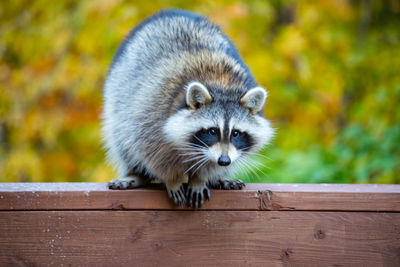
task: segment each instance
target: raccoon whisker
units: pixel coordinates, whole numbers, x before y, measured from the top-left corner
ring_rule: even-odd
[[[193,148],[195,147],[189,148],[190,147],[186,148],[182,148],[176,149],[174,150],[181,151],[191,151],[195,152],[204,151],[204,147],[203,149],[197,148]]]
[[[203,158],[203,159],[195,163],[189,168],[185,171],[185,174],[189,172],[191,169],[195,167],[199,164],[204,163],[202,162],[207,161],[207,158]]]
[[[207,158],[206,161],[205,161],[196,168],[193,173],[194,174],[202,167],[208,164],[208,163],[209,162]]]
[[[204,147],[194,143],[188,142],[190,143],[184,143],[182,144],[184,148],[185,147],[191,148],[195,147],[200,149],[204,149]]]
[[[260,167],[265,168],[270,170],[272,168],[264,164],[258,162]],[[264,172],[263,174],[265,174]]]
[[[247,161],[259,164],[260,166],[260,164],[263,165],[259,160],[253,158],[247,157],[246,160]]]
[[[240,170],[245,172],[246,173],[250,173],[250,169],[244,164],[243,159],[239,158],[238,158],[236,162],[235,162],[237,166]],[[243,169],[244,167],[244,171]]]
[[[245,173],[246,174],[247,174],[249,170],[248,169],[244,169],[244,167],[240,160],[238,160],[240,159],[236,160],[234,164],[234,168],[237,170],[239,170]]]
[[[205,154],[201,153],[199,154],[192,155],[184,154],[179,155],[181,156],[185,158],[187,158],[182,162],[184,163],[192,160],[193,159],[199,159],[205,156],[203,155]]]
[[[201,140],[201,139],[194,135],[194,137],[198,140],[208,148],[209,148],[209,146]]]
[[[205,162],[203,162],[200,166],[199,165],[193,173],[194,174],[201,168],[207,165],[208,163],[208,161]]]
[[[262,154],[254,152],[248,152],[242,151],[243,154],[249,155],[253,155],[262,157],[268,160],[272,160],[270,158]]]
[[[202,156],[198,156],[191,158],[190,158],[186,160],[182,161],[184,163],[192,161],[199,159],[201,159],[205,157],[204,155],[200,155]]]
[[[192,165],[185,173],[189,172],[190,170],[191,169],[195,167],[196,166],[198,167],[202,165],[209,160],[206,159],[203,159],[199,161]],[[192,176],[194,174],[193,172]],[[197,167],[196,170],[197,172]]]
[[[188,151],[190,152],[185,152],[178,154],[181,156],[186,156],[199,155],[204,154],[204,151],[196,151],[192,152]]]
[[[177,150],[182,153],[178,154],[182,156],[187,155],[193,155],[204,154],[205,151],[203,150]]]
[[[201,148],[203,147],[199,145],[191,142],[184,142],[180,144],[180,146],[185,147],[197,147]]]
[[[188,143],[188,146],[191,147],[195,147],[200,149],[204,149],[204,147],[200,145],[193,143]]]
[[[193,147],[183,147],[185,148],[180,148],[175,150],[182,151],[203,151],[204,149],[197,148]]]
[[[196,152],[205,151],[200,149],[194,148],[179,148],[181,149],[177,149],[177,151],[190,152]]]
[[[259,176],[259,174],[253,170],[247,162],[243,159],[239,162],[239,164],[240,170],[244,172],[244,174],[251,175],[255,176],[254,177],[254,178],[258,178]],[[242,167],[244,168],[241,168]]]
[[[261,161],[249,158],[247,160],[252,163],[252,164],[257,165],[264,168],[270,169],[270,167],[269,167],[263,163]]]
[[[239,161],[242,165],[243,166],[244,166],[250,171],[249,174],[253,174],[254,176],[258,176],[257,172],[254,171],[253,166],[248,163],[250,162],[245,161],[247,160],[241,159],[239,157]]]
[[[241,167],[245,168],[245,173],[246,171],[247,175],[253,175],[255,176],[256,174],[252,168],[247,164],[245,162],[241,162]]]
[[[252,160],[248,160],[248,161],[247,163],[252,167],[256,169],[264,175],[265,175],[265,173],[257,167],[256,163],[260,164],[259,162]]]
[[[246,175],[251,176],[253,175],[251,170],[248,168],[250,167],[248,167],[242,163],[239,163],[238,161],[238,166],[237,170],[238,169]]]
[[[260,172],[265,175],[265,173],[258,168],[257,165],[261,167],[267,168],[270,169],[270,167],[269,167],[257,160],[255,160],[251,158],[247,158],[247,161],[249,165],[253,168],[255,168]],[[267,159],[267,160],[271,160],[271,159],[261,154],[253,152],[244,152],[242,153],[246,155],[253,156],[251,155],[261,156]]]
[[[270,169],[270,167],[269,167],[263,163],[259,161],[255,160],[253,160],[254,163],[261,167],[267,168]]]
[[[193,152],[187,151],[189,152],[184,152],[177,154],[180,156],[185,157],[189,157],[203,155],[205,154],[205,151],[199,151]]]
[[[179,156],[186,157],[191,157],[195,156],[204,155],[204,152],[184,152],[186,153],[182,153],[178,154]]]

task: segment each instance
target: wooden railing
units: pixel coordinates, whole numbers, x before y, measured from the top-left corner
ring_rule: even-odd
[[[0,187],[0,266],[80,266],[219,266],[223,265],[238,266],[400,266],[400,185],[266,184],[248,184],[244,190],[238,191],[211,190],[211,199],[201,209],[195,210],[185,207],[179,208],[172,206],[164,190],[155,188],[120,191],[107,190],[106,184],[92,183],[2,183]]]

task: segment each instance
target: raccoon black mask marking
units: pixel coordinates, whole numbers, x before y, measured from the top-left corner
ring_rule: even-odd
[[[146,185],[151,179],[158,179],[165,183],[169,196],[176,205],[188,205],[196,208],[201,206],[210,196],[209,188],[239,189],[244,186],[242,181],[228,179],[235,166],[242,164],[245,158],[268,143],[273,133],[269,123],[261,114],[268,93],[258,85],[232,43],[221,31],[219,27],[212,24],[204,17],[184,11],[168,10],[156,14],[144,21],[132,31],[119,48],[114,58],[104,86],[104,101],[103,124],[104,139],[108,157],[118,168],[119,178],[108,183],[111,189],[126,189]],[[190,180],[186,189],[181,185],[186,179]]]
[[[203,129],[199,131],[194,135],[192,139],[192,143],[196,145],[201,147],[208,148],[214,145],[222,140],[226,143],[230,142],[239,150],[245,151],[249,151],[252,145],[252,141],[250,135],[245,132],[242,132],[238,130],[234,129],[229,133],[228,131],[224,131],[224,135],[222,137],[221,134],[222,134],[219,128],[210,128],[208,129]],[[217,163],[222,166],[227,166],[231,163],[230,156],[222,156],[218,158]]]
[[[199,131],[194,135],[192,139],[192,143],[198,145],[198,146],[209,147],[217,143],[221,140],[220,134],[220,130],[217,128],[212,128],[208,129],[203,129]]]

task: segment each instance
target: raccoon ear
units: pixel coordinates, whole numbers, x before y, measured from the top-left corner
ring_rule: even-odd
[[[248,108],[253,115],[261,111],[261,110],[265,103],[267,96],[267,92],[264,88],[260,87],[256,87],[246,92],[246,94],[240,99],[240,103],[246,108]]]
[[[209,92],[207,88],[202,84],[198,82],[191,82],[187,87],[186,98],[186,102],[188,106],[192,109],[197,109],[201,106],[212,101],[212,97]]]

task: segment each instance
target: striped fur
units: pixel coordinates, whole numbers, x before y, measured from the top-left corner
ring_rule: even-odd
[[[220,29],[201,16],[184,11],[170,10],[158,13],[147,19],[134,29],[122,44],[114,58],[104,86],[103,133],[108,157],[118,169],[119,178],[110,182],[110,188],[126,189],[144,185],[148,180],[156,178],[164,182],[171,199],[177,204],[182,205],[188,200],[189,205],[196,207],[201,206],[205,197],[209,196],[208,185],[212,187],[218,186],[235,188],[241,187],[241,183],[227,180],[234,164],[224,168],[216,164],[222,153],[228,153],[233,163],[236,159],[245,155],[230,142],[231,134],[235,128],[247,134],[246,140],[253,142],[246,152],[255,151],[267,143],[273,134],[269,122],[260,115],[265,101],[266,91],[264,99],[255,99],[248,91],[258,86],[230,40],[222,33]],[[196,149],[190,151],[194,134],[203,129],[214,128],[220,129],[219,143],[212,147],[204,147],[200,154],[196,154]],[[188,89],[194,82],[206,89],[209,95],[204,98],[211,100],[191,106],[188,102]],[[181,184],[189,176],[189,185],[186,194]],[[191,160],[193,155],[199,155],[199,160]],[[250,104],[257,107],[250,110]],[[202,99],[195,96],[191,99]]]

